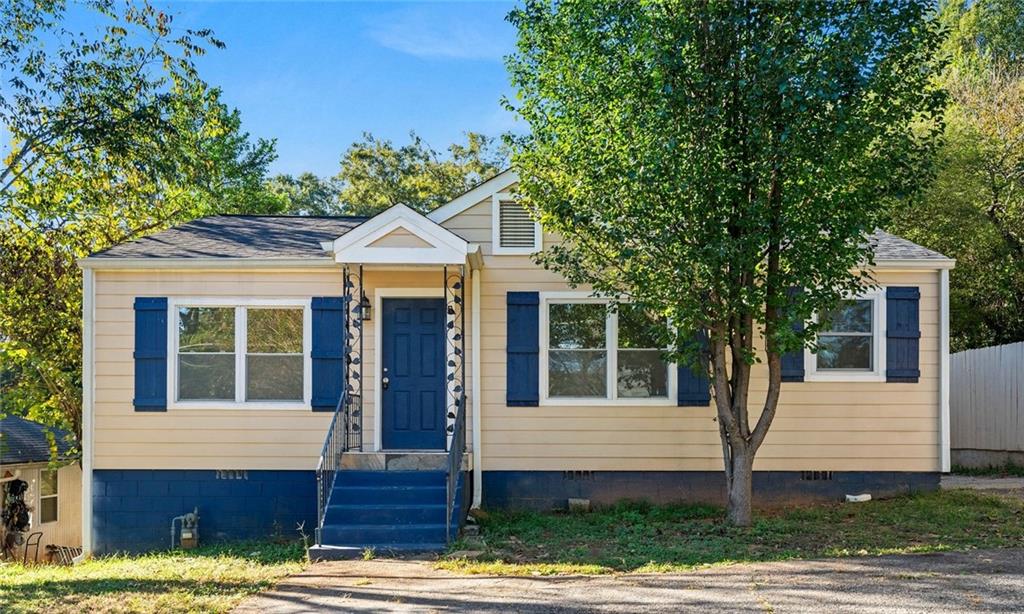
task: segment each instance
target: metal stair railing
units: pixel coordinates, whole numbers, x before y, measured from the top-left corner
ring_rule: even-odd
[[[333,489],[336,475],[341,465],[341,459],[344,452],[348,450],[348,435],[349,422],[347,418],[347,409],[348,394],[347,390],[343,390],[331,420],[316,470],[318,511],[316,533],[315,537],[317,545],[322,545],[321,535],[324,524],[327,505]]]
[[[448,453],[446,472],[447,492],[446,521],[446,542],[450,544],[453,538],[451,528],[453,513],[457,504],[455,498],[458,488],[458,480],[461,473],[463,456],[466,448],[466,431],[465,427],[466,417],[466,396],[463,391],[458,400],[450,445]]]

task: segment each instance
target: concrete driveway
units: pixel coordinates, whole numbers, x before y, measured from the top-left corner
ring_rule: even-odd
[[[236,612],[284,614],[326,611],[365,612],[701,612],[711,611],[773,613],[798,612],[902,613],[941,612],[1021,612],[1024,608],[1024,549],[1003,550],[721,566],[683,574],[507,578],[479,576],[461,576],[433,569],[429,562],[380,560],[319,563],[278,585],[277,589],[244,602]]]

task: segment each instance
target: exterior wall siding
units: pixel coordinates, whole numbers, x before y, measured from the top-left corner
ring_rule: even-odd
[[[506,293],[510,291],[567,291],[566,283],[556,274],[536,266],[528,256],[496,256],[490,255],[491,200],[487,198],[441,225],[482,246],[485,255],[481,291],[482,471],[718,471],[721,466],[721,448],[714,407],[632,406],[627,404],[580,406],[507,407],[505,403]],[[938,271],[878,271],[875,279],[884,286],[916,286],[920,288],[920,379],[918,383],[859,382],[784,382],[776,418],[754,465],[757,471],[898,471],[931,472],[940,470],[939,343],[939,308],[940,276]],[[767,366],[755,365],[751,387],[751,420],[756,419],[767,391]],[[556,238],[545,234],[544,245],[549,247]]]
[[[256,298],[287,298],[342,295],[341,269],[318,271],[96,271],[96,312],[94,434],[94,468],[99,469],[253,469],[315,470],[331,415],[330,412],[231,408],[179,409],[150,413],[135,412],[132,405],[134,378],[133,300],[137,296]],[[364,449],[373,450],[376,416],[373,393],[377,378],[374,327],[380,324],[380,314],[374,314],[364,331],[363,377],[364,429]],[[377,287],[423,288],[427,292],[442,289],[442,271],[438,269],[398,271],[367,270],[364,275],[365,289],[372,304]],[[466,291],[467,326],[471,299]],[[467,352],[473,351],[467,337]]]
[[[206,409],[143,413],[133,412],[132,302],[136,296],[277,298],[341,295],[340,269],[302,271],[242,270],[196,271],[96,271],[94,467],[98,470],[184,469],[314,470],[330,415],[304,410]],[[719,471],[721,450],[713,407],[616,405],[511,407],[505,405],[507,291],[558,291],[568,289],[562,278],[535,265],[528,256],[494,256],[490,254],[490,198],[442,224],[466,239],[483,245],[484,267],[481,271],[481,358],[482,469],[486,471]],[[758,471],[899,471],[932,472],[939,470],[939,272],[881,272],[876,277],[884,285],[918,286],[921,292],[921,377],[919,383],[851,382],[805,382],[784,384],[778,415],[755,464]],[[366,270],[366,289],[372,301],[377,287],[438,289],[442,283],[439,269],[388,271]],[[373,327],[379,325],[379,313],[364,333],[364,445],[373,449],[376,414],[373,392],[377,373]],[[767,389],[766,367],[755,367],[751,404],[754,417]]]
[[[199,508],[199,542],[256,539],[277,535],[292,539],[298,537],[297,526],[303,522],[305,534],[312,536],[316,525],[316,480],[314,471],[225,471],[168,469],[164,470],[95,470],[93,489],[93,544],[95,554],[164,550],[170,547],[172,518]]]

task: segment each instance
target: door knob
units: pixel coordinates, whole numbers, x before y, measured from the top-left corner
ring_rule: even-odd
[[[388,369],[385,367],[383,370],[384,374],[381,381],[382,387],[385,391],[388,387],[390,381],[388,375],[387,376]]]

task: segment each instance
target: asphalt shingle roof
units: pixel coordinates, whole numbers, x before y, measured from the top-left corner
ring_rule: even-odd
[[[47,427],[39,423],[17,416],[10,415],[0,419],[0,465],[6,465],[27,463],[48,462],[51,458],[49,442],[47,435]],[[60,458],[65,458],[72,445],[67,439],[67,433],[59,429],[51,429],[57,446]]]
[[[947,256],[919,245],[908,240],[881,230],[876,230],[873,238],[875,251],[875,258],[879,260],[948,260]]]
[[[219,215],[199,219],[137,240],[119,245],[93,255],[92,258],[198,258],[326,259],[330,256],[319,246],[321,242],[334,240],[360,225],[369,217],[326,217]],[[876,260],[945,260],[946,256],[879,229],[873,237]]]
[[[272,216],[218,215],[200,219],[133,241],[116,246],[90,256],[97,258],[329,258],[328,254],[320,247],[320,242],[333,240],[358,226],[368,218],[360,217]]]

